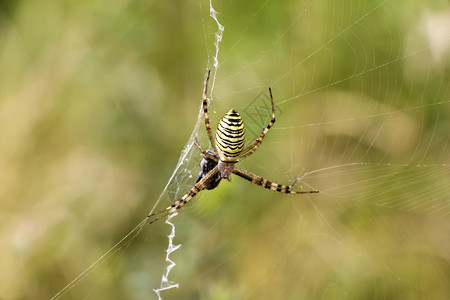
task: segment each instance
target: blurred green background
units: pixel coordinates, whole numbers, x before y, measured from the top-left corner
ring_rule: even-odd
[[[369,298],[450,299],[450,159],[449,138],[450,118],[450,6],[448,1],[312,1],[250,2],[213,1],[219,20],[225,27],[210,109],[213,127],[231,106],[241,112],[252,140],[271,117],[260,118],[255,99],[271,85],[277,105],[277,122],[258,151],[240,166],[276,182],[289,185],[296,176],[302,179],[296,189],[319,189],[321,194],[304,196],[278,195],[236,178],[200,195],[174,219],[178,231],[174,242],[183,246],[170,257],[178,264],[168,278],[180,284],[179,288],[161,293],[166,299],[365,299]],[[144,219],[160,197],[156,210],[162,209],[189,190],[196,178],[201,157],[191,144],[195,135],[206,148],[208,142],[198,114],[206,70],[214,65],[216,22],[210,18],[209,1],[19,1],[0,1],[0,261],[0,299],[50,299],[105,253],[105,257],[63,295],[61,299],[153,299],[166,267],[165,254],[170,227],[162,222],[146,227],[107,252]],[[182,149],[187,155],[170,181]]]

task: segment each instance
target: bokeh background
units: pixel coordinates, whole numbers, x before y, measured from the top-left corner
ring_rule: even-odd
[[[305,1],[271,1],[213,1],[219,22],[225,27],[210,109],[213,126],[231,106],[242,112],[251,140],[268,121],[258,101],[271,85],[277,105],[277,122],[260,149],[240,166],[279,183],[290,184],[295,176],[301,179],[296,189],[319,189],[319,195],[296,196],[278,195],[235,178],[212,191],[205,191],[174,219],[177,231],[175,243],[183,246],[170,257],[177,263],[169,278],[181,286],[161,294],[167,299],[294,299],[329,298],[450,299],[450,153],[449,149],[450,107],[450,8],[449,1],[339,1],[309,0]],[[199,109],[206,69],[214,67],[216,22],[211,18],[209,1],[85,1],[16,0],[0,2],[0,299],[50,299],[89,267],[93,266],[62,295],[62,299],[153,299],[166,265],[165,255],[170,227],[162,222],[143,227],[108,252],[154,209],[162,209],[189,190],[197,175],[200,156],[191,143],[196,135],[206,148],[207,142]]]

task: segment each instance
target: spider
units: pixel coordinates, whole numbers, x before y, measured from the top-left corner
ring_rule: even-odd
[[[209,120],[207,102],[207,93],[210,71],[209,69],[205,82],[204,91],[202,101],[206,130],[211,146],[214,150],[204,150],[195,139],[194,144],[204,156],[200,164],[201,169],[195,185],[183,196],[168,207],[156,213],[148,215],[148,217],[157,216],[163,214],[150,222],[151,224],[179,210],[201,191],[205,189],[209,190],[216,188],[222,179],[231,180],[231,173],[240,177],[264,188],[283,193],[292,194],[299,194],[316,193],[320,192],[316,190],[306,191],[292,191],[291,189],[297,181],[297,177],[292,184],[288,186],[269,181],[257,175],[236,166],[236,163],[253,154],[261,144],[263,139],[275,122],[275,114],[274,105],[271,88],[269,86],[269,91],[272,109],[272,118],[268,125],[263,129],[261,135],[248,146],[244,150],[245,136],[245,128],[241,117],[238,112],[234,109],[229,110],[219,122],[214,139]]]

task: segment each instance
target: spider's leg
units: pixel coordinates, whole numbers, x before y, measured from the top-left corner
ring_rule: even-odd
[[[316,193],[320,192],[316,190],[306,191],[292,191],[291,189],[297,180],[297,177],[294,182],[294,183],[288,186],[269,181],[257,175],[245,170],[235,166],[233,173],[251,182],[264,188],[272,190],[278,192],[292,194],[299,194]]]
[[[162,214],[164,214],[152,220],[149,224],[151,224],[175,212],[184,206],[194,197],[201,191],[206,188],[206,183],[208,179],[215,175],[218,171],[218,167],[216,166],[205,176],[197,183],[190,189],[190,191],[183,196],[168,207],[156,213],[151,214],[147,216],[148,218]]]
[[[290,186],[289,184],[289,188],[292,188],[294,186],[298,179],[299,178],[295,177],[293,182]]]
[[[197,145],[197,148],[201,151],[203,155],[207,157],[216,162],[218,161],[217,157],[212,155],[205,150],[201,147],[197,140],[197,138],[195,138],[194,143],[196,147]]]
[[[212,147],[217,156],[217,153],[215,142],[210,125],[208,112],[207,95],[208,84],[210,76],[210,70],[208,70],[208,72],[207,77],[205,81],[205,86],[202,101],[204,115],[206,131]]]
[[[271,101],[272,113],[272,118],[268,125],[263,129],[261,134],[255,141],[242,151],[240,156],[239,156],[238,160],[241,160],[253,154],[262,142],[263,139],[275,122],[275,112],[273,99],[271,89],[269,86],[269,92]]]

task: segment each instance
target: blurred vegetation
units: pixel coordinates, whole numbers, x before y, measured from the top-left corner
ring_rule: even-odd
[[[225,31],[219,54],[220,67],[216,78],[211,109],[212,126],[232,106],[241,111],[270,85],[282,115],[254,158],[241,162],[244,168],[285,185],[296,177],[315,170],[302,186],[321,189],[320,195],[293,199],[263,190],[237,179],[204,193],[176,219],[177,235],[175,242],[184,244],[172,257],[178,264],[169,278],[180,283],[180,288],[162,293],[168,299],[264,299],[357,298],[446,299],[450,298],[449,145],[450,86],[449,29],[450,8],[447,1],[351,1],[225,2],[213,3]],[[165,187],[196,123],[206,70],[213,67],[216,24],[209,16],[209,1],[16,1],[0,1],[0,242],[0,299],[49,299],[115,245],[147,215]],[[162,222],[144,228],[136,238],[122,245],[64,295],[63,299],[145,299],[156,297],[152,290],[158,286],[166,264],[164,259],[169,227]],[[190,147],[188,158],[162,196],[161,208],[186,192],[194,181],[200,156]],[[206,148],[205,132],[201,125],[197,134]],[[265,124],[246,124],[255,133]],[[346,168],[326,170],[342,164]]]

